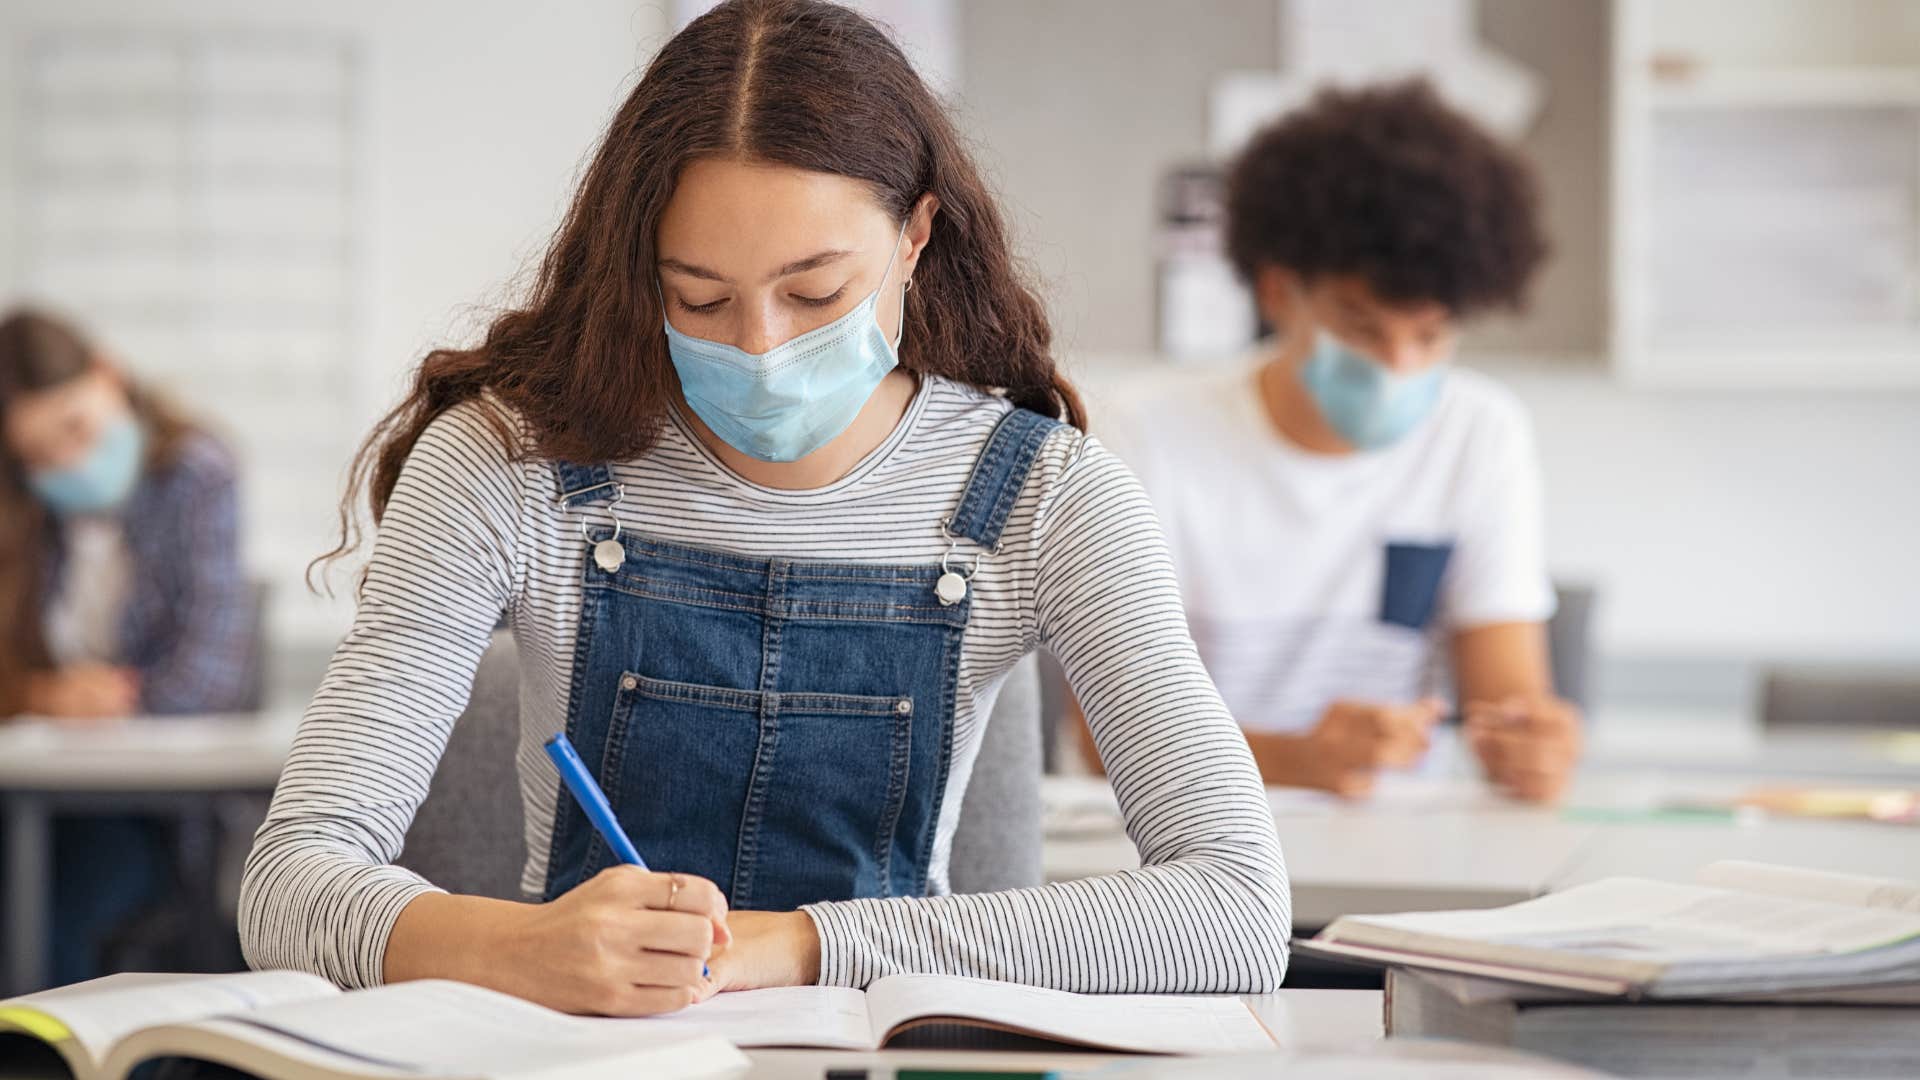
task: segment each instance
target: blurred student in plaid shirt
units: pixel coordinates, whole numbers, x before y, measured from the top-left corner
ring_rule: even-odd
[[[27,713],[73,724],[105,723],[130,715],[234,712],[258,706],[258,628],[240,551],[235,468],[225,447],[141,388],[72,326],[43,313],[23,309],[0,321],[0,698],[0,719]],[[143,818],[74,816],[56,822],[55,977],[62,984],[95,974],[98,945],[164,885],[166,849],[157,823]]]

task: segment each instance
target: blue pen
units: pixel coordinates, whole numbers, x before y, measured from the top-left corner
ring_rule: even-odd
[[[585,766],[565,733],[561,731],[545,742],[545,749],[557,767],[561,777],[589,819],[617,857],[624,863],[646,869],[647,865],[621,826],[602,790]]]
[[[602,790],[582,761],[563,731],[552,737],[544,744],[562,779],[592,823],[615,854],[623,863],[646,869],[647,865],[620,824]],[[710,969],[703,964],[702,978],[710,976]]]

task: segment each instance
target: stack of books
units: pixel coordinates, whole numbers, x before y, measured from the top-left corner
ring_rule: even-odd
[[[1307,953],[1386,966],[1388,1036],[1440,1037],[1506,1045],[1623,1076],[1920,1076],[1920,884],[1728,861],[1707,867],[1692,885],[1624,877],[1602,880],[1501,909],[1344,917],[1298,948]]]

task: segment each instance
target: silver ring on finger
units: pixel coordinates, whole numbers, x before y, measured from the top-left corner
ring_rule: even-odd
[[[682,880],[678,873],[669,874],[670,889],[666,904],[667,910],[675,910],[675,903],[678,894],[682,888]]]

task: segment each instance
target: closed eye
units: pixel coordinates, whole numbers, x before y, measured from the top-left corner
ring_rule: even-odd
[[[846,286],[844,285],[828,296],[816,298],[793,294],[793,299],[804,305],[816,307],[828,306],[840,299],[845,292]]]
[[[707,303],[696,305],[688,303],[684,298],[676,297],[676,302],[683,311],[694,313],[710,313],[726,302],[727,297],[723,297]]]

